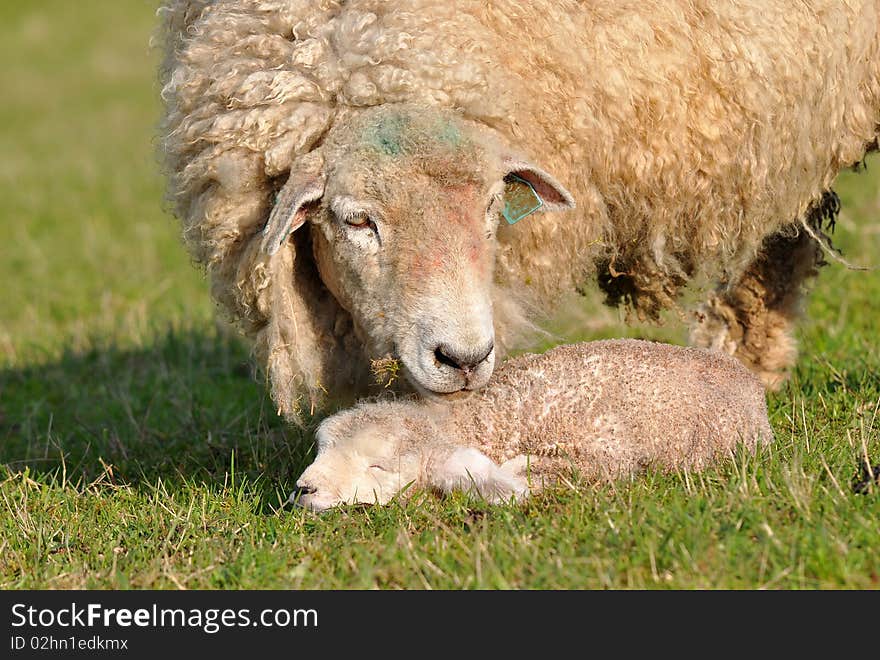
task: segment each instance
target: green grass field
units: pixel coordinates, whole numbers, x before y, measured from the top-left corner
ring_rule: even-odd
[[[164,213],[153,139],[159,112],[154,53],[148,45],[155,21],[153,0],[0,3],[0,88],[7,90],[0,108],[0,272],[7,283],[0,294],[0,588],[878,588],[880,584],[880,489],[856,495],[851,486],[865,455],[880,463],[880,272],[854,272],[832,264],[818,282],[800,333],[802,356],[791,383],[769,401],[777,441],[771,449],[701,474],[649,475],[636,481],[540,495],[524,505],[494,507],[421,493],[405,505],[342,510],[319,516],[281,506],[309,455],[309,436],[283,424],[250,368],[247,349],[218,329],[203,277],[184,254],[175,220]],[[843,175],[837,187],[844,204],[834,239],[850,260],[880,265],[880,160],[868,160],[868,173]],[[622,335],[684,340],[682,327],[624,327],[615,311],[597,310],[569,340]]]

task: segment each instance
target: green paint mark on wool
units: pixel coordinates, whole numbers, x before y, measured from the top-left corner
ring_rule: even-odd
[[[413,152],[433,142],[447,145],[457,150],[463,146],[464,139],[457,125],[449,119],[438,119],[429,124],[414,123],[412,118],[398,114],[392,114],[381,118],[376,124],[369,126],[363,134],[366,143],[385,155],[396,156]]]
[[[448,119],[446,120],[440,120],[436,127],[438,140],[457,148],[461,146],[462,140],[462,135],[457,125]]]
[[[368,143],[386,155],[397,156],[404,152],[405,134],[408,122],[406,118],[400,115],[392,115],[385,117],[377,124],[369,127],[365,136]]]

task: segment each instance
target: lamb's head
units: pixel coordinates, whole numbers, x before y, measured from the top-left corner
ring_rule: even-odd
[[[290,497],[291,502],[314,511],[323,511],[345,503],[385,504],[408,487],[427,487],[443,493],[464,491],[492,502],[502,502],[526,496],[529,491],[525,476],[526,458],[518,457],[499,466],[477,449],[457,445],[453,438],[443,437],[442,426],[434,421],[445,414],[442,410],[409,402],[361,404],[326,419],[318,428],[316,435],[318,450],[316,459],[302,474],[296,483],[297,489]]]
[[[407,442],[406,431],[393,421],[389,415],[380,410],[380,419],[376,419],[369,407],[360,406],[335,415],[325,420],[316,431],[317,458],[303,473],[297,481],[297,489],[291,496],[292,502],[315,511],[321,511],[343,504],[367,503],[372,504],[386,504],[407,485],[417,483],[422,472],[422,455],[411,442]]]
[[[266,228],[264,246],[271,253],[307,220],[311,224],[313,251],[321,278],[341,306],[351,314],[356,331],[370,356],[399,358],[408,381],[423,394],[437,395],[482,388],[490,377],[495,359],[492,293],[497,225],[507,215],[511,220],[537,206],[544,212],[573,208],[572,196],[547,173],[504,147],[491,131],[450,112],[420,107],[391,105],[354,112],[337,121],[319,148],[295,162]]]

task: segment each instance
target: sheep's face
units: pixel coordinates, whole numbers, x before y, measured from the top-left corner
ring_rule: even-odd
[[[320,147],[321,163],[314,175],[294,184],[308,194],[281,191],[285,199],[299,198],[319,203],[309,218],[312,224],[313,249],[319,272],[327,288],[349,313],[370,358],[391,357],[398,359],[409,382],[425,395],[440,395],[484,387],[492,372],[495,358],[492,297],[496,231],[510,185],[531,185],[541,196],[544,210],[571,208],[571,196],[545,172],[505,152],[487,133],[447,112],[393,105],[366,111],[347,121],[340,121]],[[508,175],[513,173],[521,178],[514,184]]]
[[[297,481],[297,490],[290,498],[294,503],[314,511],[322,511],[344,504],[386,504],[407,485],[416,482],[419,475],[419,455],[400,452],[400,441],[396,435],[379,426],[369,424],[343,433],[324,424],[317,432],[318,454],[315,460],[303,473]]]

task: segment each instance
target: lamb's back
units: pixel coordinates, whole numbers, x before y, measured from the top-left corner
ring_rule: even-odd
[[[497,462],[523,454],[534,457],[534,471],[554,474],[574,468],[586,478],[617,477],[648,467],[701,469],[719,455],[731,453],[740,442],[752,450],[759,439],[771,439],[763,387],[757,378],[730,356],[696,349],[636,340],[610,340],[559,346],[542,355],[527,355],[513,358],[500,367],[484,392],[461,408],[458,419],[459,432]]]

